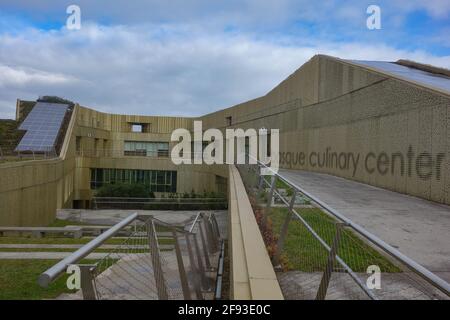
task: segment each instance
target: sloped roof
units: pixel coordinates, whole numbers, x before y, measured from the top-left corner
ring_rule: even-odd
[[[440,74],[426,71],[398,64],[394,62],[380,61],[352,60],[343,60],[353,64],[377,70],[385,74],[394,76],[403,80],[407,81],[443,92],[444,92],[450,95],[450,77]]]

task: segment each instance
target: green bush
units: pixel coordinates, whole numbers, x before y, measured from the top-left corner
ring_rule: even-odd
[[[209,193],[205,192],[202,194],[196,194],[193,192],[189,193],[185,193],[181,194],[172,193],[167,196],[162,197],[162,195],[160,199],[156,199],[150,203],[144,204],[142,209],[147,210],[226,210],[228,205],[225,195],[212,192]],[[192,202],[188,202],[182,201],[188,198],[193,199]]]
[[[65,104],[72,106],[74,105],[74,102],[57,96],[43,96],[39,98],[38,97],[37,101],[40,102],[54,103]]]
[[[144,210],[226,210],[228,206],[226,201],[222,200],[220,201],[218,200],[213,203],[179,203],[175,202],[171,203],[161,203],[157,202],[149,203],[144,204],[142,208]]]
[[[119,197],[140,198],[155,198],[154,193],[148,190],[148,187],[143,184],[132,184],[116,183],[114,184],[107,184],[97,189],[95,196],[98,197]]]

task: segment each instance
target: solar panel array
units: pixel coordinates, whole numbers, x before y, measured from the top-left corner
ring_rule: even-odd
[[[53,149],[66,112],[69,106],[64,104],[37,102],[36,104],[18,129],[25,130],[27,131],[14,151],[51,152]]]
[[[440,75],[405,66],[390,62],[380,61],[373,61],[353,60],[349,60],[355,63],[371,67],[382,70],[407,79],[408,80],[415,81],[432,87],[450,92],[450,78],[443,75]]]

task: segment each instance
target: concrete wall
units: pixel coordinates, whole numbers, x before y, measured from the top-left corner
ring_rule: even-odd
[[[73,187],[74,173],[73,166],[68,161],[60,160],[43,160],[41,161],[27,161],[27,164],[13,163],[1,168],[0,185],[0,225],[5,226],[38,226],[47,225],[55,219],[56,209],[70,206],[73,194]]]
[[[43,160],[23,161],[0,164],[0,226],[40,226],[47,225],[55,219],[56,209],[71,206],[74,195],[75,165],[75,143],[72,134],[75,123],[74,116],[70,122],[62,148],[60,157],[52,160]],[[76,116],[78,109],[77,105],[72,113]]]
[[[232,116],[232,127],[280,129],[281,168],[309,170],[331,174],[450,205],[450,96],[441,92],[435,91],[337,59],[325,56],[316,56],[265,96],[203,117],[203,127],[226,128],[226,117]]]
[[[235,166],[229,165],[229,213],[228,240],[230,263],[230,298],[237,300],[277,300],[284,299],[268,253],[255,218],[250,202],[240,175]]]

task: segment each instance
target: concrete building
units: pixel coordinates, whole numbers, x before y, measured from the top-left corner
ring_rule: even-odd
[[[287,169],[298,169],[326,173],[444,204],[450,204],[450,79],[448,71],[441,69],[405,61],[395,63],[345,60],[317,54],[265,96],[197,118],[118,115],[99,112],[76,104],[68,120],[60,146],[59,158],[0,163],[0,225],[17,226],[45,225],[52,221],[58,208],[87,207],[96,186],[113,181],[143,181],[153,192],[201,192],[205,191],[226,192],[228,169],[225,165],[174,165],[170,158],[171,143],[170,137],[173,130],[179,128],[192,130],[193,120],[203,120],[203,128],[264,128],[280,130],[280,167]],[[17,100],[17,120],[22,120],[34,103]]]

